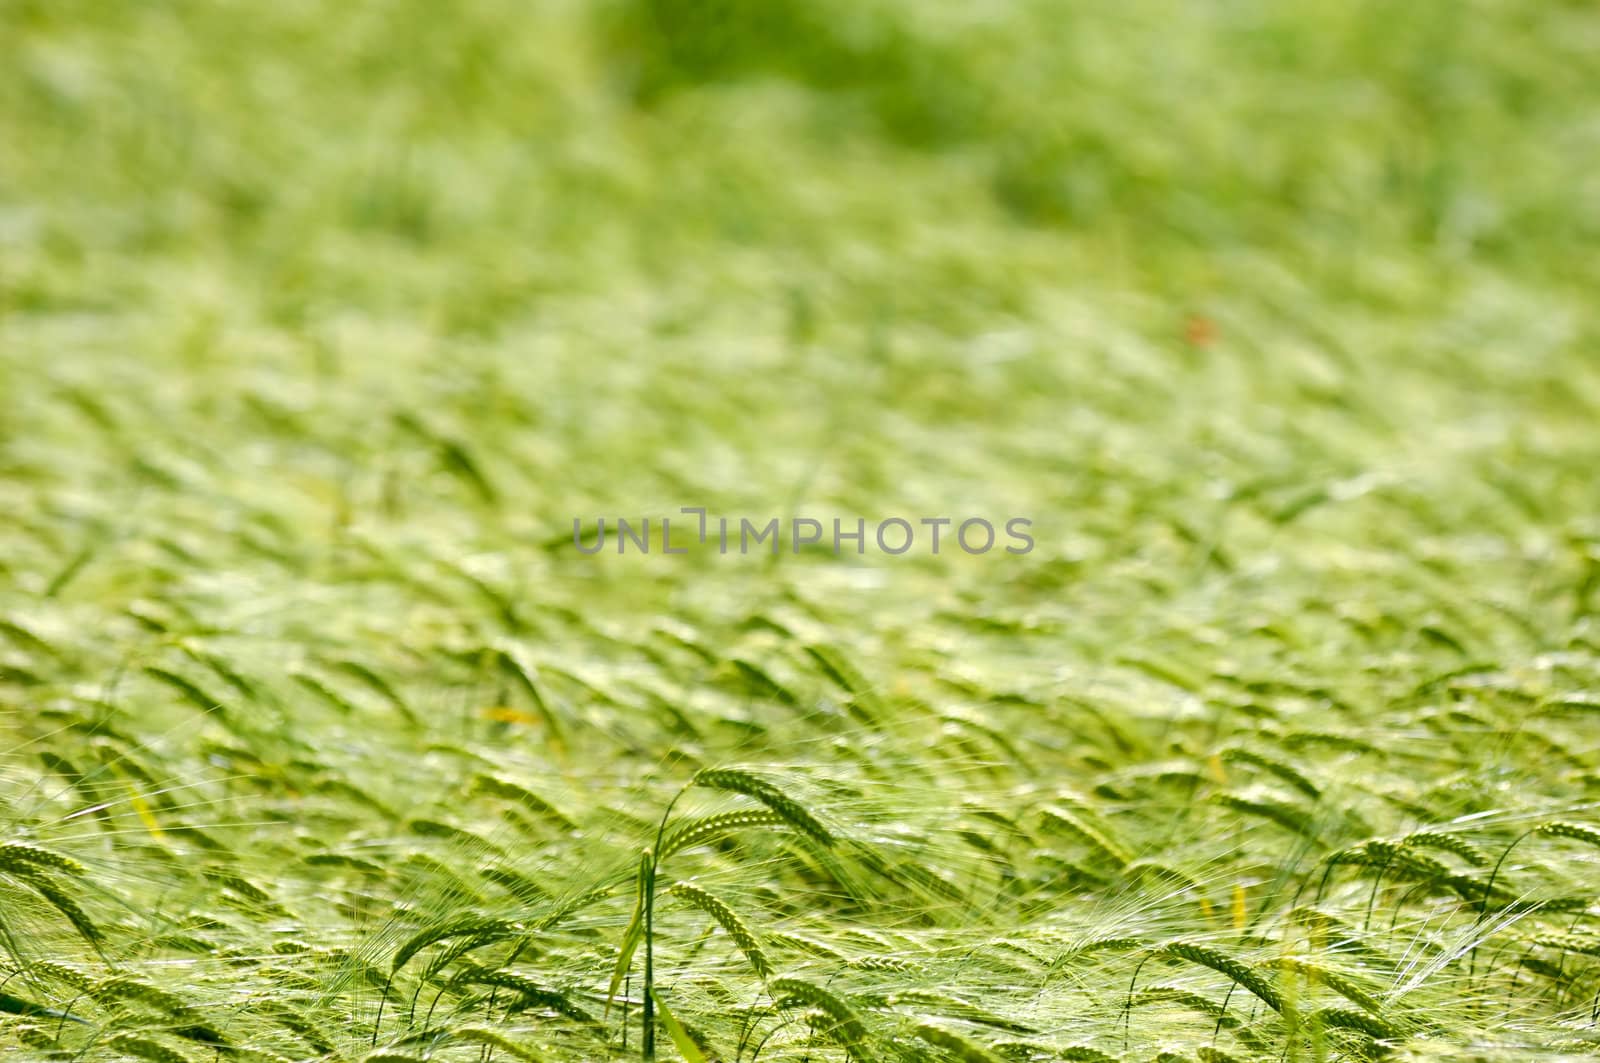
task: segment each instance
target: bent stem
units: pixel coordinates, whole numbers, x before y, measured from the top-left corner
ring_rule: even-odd
[[[1536,827],[1523,833],[1513,840],[1502,852],[1492,869],[1479,904],[1479,911],[1473,925],[1475,932],[1485,921],[1496,880],[1509,854],[1523,841],[1538,832],[1540,828]],[[1474,982],[1476,962],[1480,941],[1474,943],[1470,953],[1467,983],[1469,991]]]
[[[644,872],[642,876],[645,958],[644,983],[642,997],[642,1020],[641,1043],[642,1059],[647,1063],[655,1061],[655,1022],[656,1010],[654,996],[653,913],[656,879],[659,863],[657,855],[661,850],[665,829],[676,803],[693,784],[692,780],[678,791],[666,808],[659,822],[655,844],[644,852]]]

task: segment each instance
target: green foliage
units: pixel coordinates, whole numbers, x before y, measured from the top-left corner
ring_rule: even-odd
[[[661,1055],[747,1061],[1519,1059],[1585,1053],[1600,972],[1594,885],[1600,862],[1600,529],[1593,508],[1600,400],[1597,12],[1583,3],[1045,2],[686,0],[203,3],[12,0],[0,9],[0,1054],[31,1060],[587,1061]],[[1032,553],[911,552],[719,551],[714,518],[1030,517]],[[571,521],[652,519],[652,554],[575,551]],[[679,506],[708,508],[707,543]]]

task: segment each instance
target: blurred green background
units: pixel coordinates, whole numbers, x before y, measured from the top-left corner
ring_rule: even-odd
[[[168,965],[157,932],[194,930],[180,904],[143,922],[150,890],[175,885],[216,940],[164,977],[224,1002],[248,979],[217,956],[273,956],[268,923],[209,923],[220,879],[182,870],[204,828],[230,838],[203,857],[250,873],[297,906],[297,932],[383,962],[414,921],[455,915],[471,891],[442,872],[331,897],[323,856],[441,847],[439,819],[505,831],[461,786],[479,769],[503,772],[582,812],[583,829],[514,851],[557,892],[589,890],[602,867],[627,889],[643,831],[693,763],[853,764],[841,704],[887,706],[868,775],[955,752],[953,777],[1035,814],[1031,790],[1081,784],[1149,852],[1194,868],[1243,934],[1245,903],[1275,904],[1311,842],[1228,806],[1142,797],[1172,757],[1197,781],[1225,742],[1272,739],[1327,788],[1329,846],[1456,821],[1483,826],[1497,849],[1528,824],[1593,808],[1597,775],[1584,721],[1600,679],[1600,351],[1600,6],[1576,0],[1120,0],[870,0],[236,1],[0,0],[0,788],[8,828],[100,856],[117,954]],[[571,521],[674,517],[682,505],[740,518],[1029,517],[1038,546],[1028,555],[580,556]],[[1079,880],[1041,863],[1038,907],[986,909],[976,922],[1078,916],[1123,934],[1133,892],[1075,908]],[[1520,966],[1504,991],[1528,1004],[1496,1036],[1569,1034],[1564,981],[1523,997]],[[628,914],[597,914],[583,950],[542,958],[592,993]],[[1423,1002],[1453,1023],[1500,1022],[1453,970]],[[1434,919],[1425,894],[1393,935],[1397,994]],[[100,800],[67,761],[97,764],[119,796],[101,839],[77,804]],[[1028,754],[965,761],[968,717]],[[1087,1009],[1074,982],[1046,1002],[1069,1032]],[[1448,927],[1457,962],[1481,919],[1468,904]],[[301,994],[316,1009],[346,991],[353,967]],[[1098,1015],[1108,1039],[1123,1018],[1121,973]],[[940,782],[921,793],[929,821],[963,795]],[[52,956],[84,951],[49,911]],[[369,1028],[335,1018],[355,1053]]]
[[[1596,236],[1600,236],[1600,82],[1590,69],[1600,18],[1589,3],[991,2],[959,5],[635,0],[602,3],[137,3],[7,0],[0,94],[0,341],[7,576],[37,592],[85,549],[98,559],[81,576],[141,594],[161,584],[156,570],[116,560],[174,521],[213,568],[325,563],[353,535],[488,565],[505,585],[588,596],[621,577],[620,606],[653,610],[705,563],[596,566],[558,549],[573,517],[658,516],[692,504],[739,516],[1032,516],[1042,545],[1026,564],[907,563],[877,576],[910,599],[972,584],[977,611],[1057,609],[1062,587],[1122,588],[1127,577],[1179,591],[1268,555],[1279,588],[1340,556],[1359,567],[1387,548],[1412,557],[1430,536],[1504,533],[1505,550],[1471,551],[1471,567],[1516,566],[1528,535],[1543,544],[1537,574],[1503,573],[1519,595],[1537,578],[1571,618],[1594,531],[1583,498],[1594,453]],[[765,567],[718,570],[744,602],[773,592]]]

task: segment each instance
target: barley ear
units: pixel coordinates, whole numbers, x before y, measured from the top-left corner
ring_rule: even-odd
[[[1103,831],[1072,810],[1056,805],[1046,805],[1040,809],[1041,816],[1047,824],[1063,829],[1077,837],[1089,847],[1118,868],[1126,867],[1133,859],[1132,855],[1115,842]]]
[[[1373,1015],[1349,1009],[1331,1007],[1320,1009],[1311,1015],[1311,1022],[1314,1027],[1328,1028],[1333,1027],[1354,1030],[1378,1039],[1391,1039],[1397,1037],[1399,1032],[1393,1025]]]
[[[1547,836],[1564,838],[1585,843],[1600,848],[1600,830],[1579,824],[1567,822],[1551,822],[1543,824],[1536,828],[1537,833]]]
[[[102,934],[87,912],[62,888],[61,884],[41,869],[24,865],[9,872],[18,880],[27,884],[67,920],[84,940],[98,952],[102,939]]]
[[[0,871],[14,872],[26,868],[43,868],[78,876],[86,875],[86,868],[76,860],[55,852],[25,843],[8,842],[0,844]]]
[[[835,840],[832,834],[802,805],[762,778],[741,769],[704,769],[694,776],[693,785],[742,794],[761,802],[793,827],[825,847],[831,847]]]
[[[754,934],[725,902],[692,883],[678,883],[670,892],[674,895],[682,898],[712,917],[724,930],[745,955],[758,976],[765,978],[770,974],[770,965]]]
[[[850,1055],[863,1056],[867,1032],[856,1013],[840,998],[828,990],[811,982],[792,977],[781,977],[770,982],[770,990],[775,1000],[790,997],[825,1013],[835,1022],[831,1034]]]
[[[509,1055],[526,1063],[543,1063],[544,1057],[530,1048],[490,1030],[479,1027],[470,1027],[452,1031],[451,1035],[454,1040],[481,1045],[502,1051]]]
[[[768,826],[787,823],[785,818],[767,808],[753,810],[738,810],[721,813],[688,822],[668,834],[661,845],[659,859],[663,861],[679,851],[706,843],[732,831],[749,827]]]
[[[149,1063],[191,1063],[189,1057],[159,1042],[146,1038],[125,1034],[119,1034],[110,1039],[107,1046],[126,1055],[145,1060]]]
[[[1000,1063],[1000,1058],[983,1047],[970,1040],[942,1027],[928,1023],[916,1025],[912,1032],[920,1039],[965,1063]]]
[[[485,937],[491,939],[510,937],[523,931],[522,925],[508,920],[467,917],[429,926],[417,932],[397,949],[391,964],[391,973],[398,973],[417,953],[434,944],[450,938],[464,936]]]
[[[1174,942],[1165,946],[1162,951],[1167,955],[1209,968],[1223,974],[1260,999],[1275,1011],[1283,1011],[1283,1002],[1279,993],[1268,981],[1244,964],[1212,948],[1188,942]]]

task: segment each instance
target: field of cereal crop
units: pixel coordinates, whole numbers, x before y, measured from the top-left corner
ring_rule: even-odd
[[[1587,2],[910,0],[355,0],[0,0],[0,1045],[11,1060],[282,1063],[670,1060],[751,1063],[1549,1061],[1600,1054],[1600,245],[1600,11]]]

